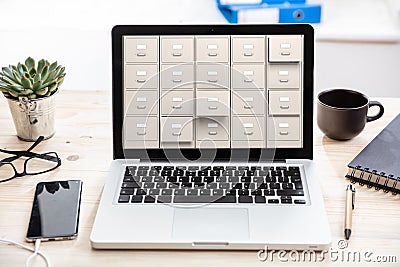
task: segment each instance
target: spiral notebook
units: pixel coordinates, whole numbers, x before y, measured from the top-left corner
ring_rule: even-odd
[[[349,169],[346,177],[349,178],[353,183],[357,182],[370,188],[374,186],[376,190],[382,189],[385,193],[390,191],[394,194],[400,193],[400,113],[396,118],[373,139],[348,165]]]

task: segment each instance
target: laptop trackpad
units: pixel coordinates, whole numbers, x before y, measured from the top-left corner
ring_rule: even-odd
[[[198,208],[188,209],[180,208],[174,210],[173,233],[172,232],[173,238],[188,240],[188,239],[193,242],[200,241],[207,241],[212,240],[225,241],[235,239],[249,239],[248,209],[212,208]]]

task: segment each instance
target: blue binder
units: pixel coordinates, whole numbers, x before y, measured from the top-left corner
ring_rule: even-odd
[[[260,5],[235,5],[220,7],[220,11],[229,22],[234,24],[241,23],[320,23],[321,19],[321,5],[315,4],[272,4],[268,5],[264,4]],[[241,21],[245,16],[250,18],[250,21]],[[256,12],[258,17],[252,21],[251,18]],[[265,10],[265,19],[262,17]],[[271,16],[271,12],[277,15]]]
[[[292,4],[301,4],[306,2],[306,0],[254,0],[255,3],[251,3],[255,5],[270,4],[283,4],[287,3]],[[234,5],[249,5],[249,1],[244,0],[242,3],[240,0],[231,1],[227,0],[216,0],[218,7],[228,7],[228,8]]]

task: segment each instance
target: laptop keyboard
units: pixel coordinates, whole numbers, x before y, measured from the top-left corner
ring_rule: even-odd
[[[177,203],[181,204],[188,203],[244,203],[267,204],[306,204],[300,170],[298,166],[152,166],[145,165],[141,166],[127,166],[118,199],[118,203]]]

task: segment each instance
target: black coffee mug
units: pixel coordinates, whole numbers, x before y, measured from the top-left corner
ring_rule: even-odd
[[[318,93],[317,116],[317,123],[322,132],[329,138],[337,140],[348,140],[353,138],[359,134],[364,128],[366,123],[379,119],[384,114],[384,108],[380,102],[376,101],[370,101],[366,95],[356,91],[348,89],[331,89]],[[371,117],[367,115],[369,107],[373,106],[379,106],[379,113]]]

